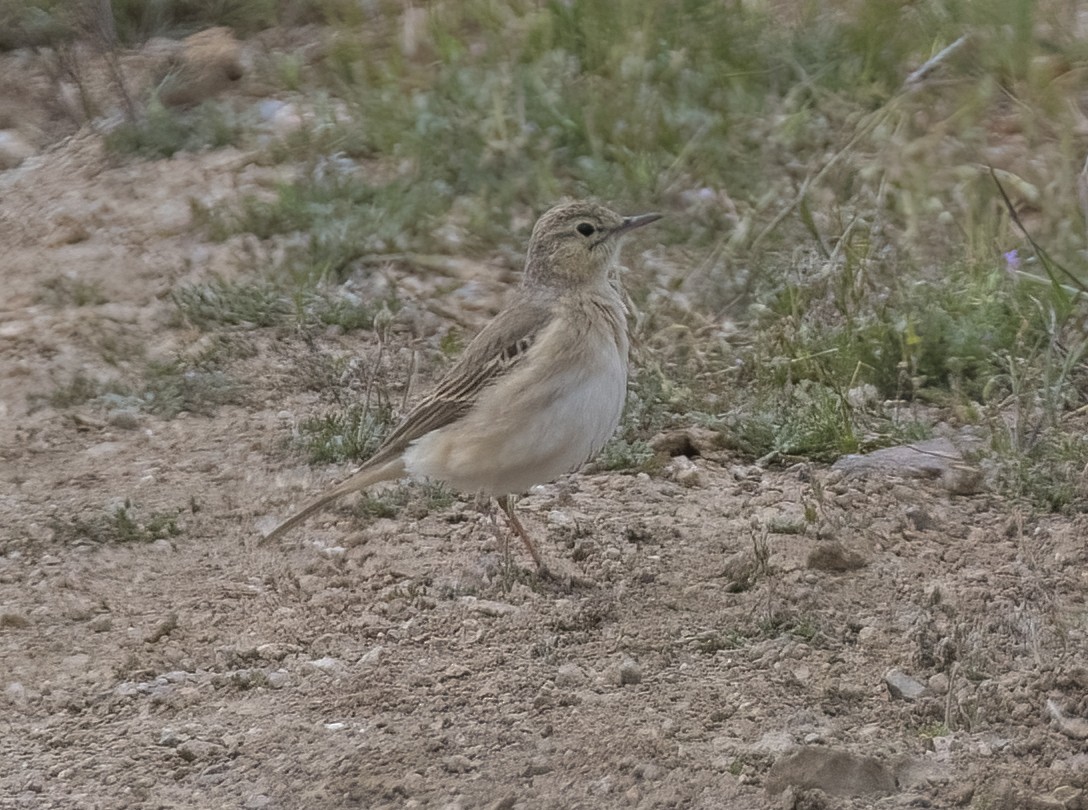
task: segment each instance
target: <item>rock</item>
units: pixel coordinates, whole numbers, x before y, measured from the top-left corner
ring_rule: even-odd
[[[376,645],[362,656],[357,663],[357,667],[364,670],[370,670],[376,668],[380,663],[384,650],[383,645]]]
[[[893,699],[909,701],[914,701],[927,694],[926,686],[896,667],[887,672],[884,679],[888,690]]]
[[[439,677],[439,681],[457,680],[469,677],[473,674],[471,669],[459,663],[453,663],[447,667]]]
[[[496,617],[508,615],[514,613],[519,609],[515,606],[507,603],[467,596],[458,600],[469,609],[484,615]]]
[[[586,679],[586,674],[577,664],[571,663],[567,663],[559,666],[554,679],[556,686],[566,688],[578,686],[582,684]]]
[[[930,530],[936,528],[937,523],[930,513],[923,508],[915,506],[906,509],[905,516],[915,530],[920,531]]]
[[[1088,738],[1088,720],[1067,715],[1053,699],[1049,699],[1046,704],[1047,711],[1056,727],[1064,734],[1073,739],[1083,740]]]
[[[4,692],[5,697],[9,703],[19,705],[26,703],[27,697],[27,691],[23,684],[19,682],[11,682],[5,687]]]
[[[34,155],[37,151],[34,146],[17,133],[10,130],[0,130],[0,171],[16,168],[28,158]]]
[[[606,680],[610,683],[621,686],[641,683],[642,677],[642,671],[640,666],[637,662],[630,658],[626,658],[620,664],[609,667],[605,674]]]
[[[878,474],[889,474],[912,478],[940,479],[950,493],[963,495],[977,493],[982,488],[983,480],[981,472],[965,462],[962,454],[952,441],[943,437],[900,446],[881,449],[865,455],[850,455],[839,458],[832,466],[832,470],[842,472],[844,477],[867,476]]]
[[[846,751],[820,747],[804,747],[775,761],[764,780],[768,795],[777,795],[790,787],[806,789],[818,789],[835,796],[858,796],[872,794],[890,794],[896,792],[896,783],[894,773],[878,759]]]
[[[339,676],[345,674],[348,669],[344,662],[339,659],[330,656],[326,656],[306,663],[311,668],[322,672],[331,676]]]
[[[143,640],[147,643],[154,643],[171,634],[178,626],[178,616],[176,612],[171,612],[157,623]]]
[[[456,774],[469,772],[474,770],[478,767],[476,763],[464,755],[452,755],[445,758],[442,763],[445,770],[450,773]]]
[[[863,567],[867,564],[860,554],[847,548],[837,541],[827,541],[818,543],[810,552],[806,562],[807,567],[818,570],[838,573],[857,570]]]
[[[300,653],[302,648],[298,645],[281,642],[268,642],[257,645],[253,650],[256,657],[269,661],[281,661],[289,655]],[[239,656],[239,658],[244,658],[248,656]]]
[[[699,487],[703,483],[701,471],[687,456],[679,455],[671,459],[664,472],[666,477],[686,487]]]
[[[190,739],[177,745],[176,752],[181,759],[191,762],[196,761],[205,761],[219,757],[226,752],[225,747],[217,743],[201,740]]]
[[[273,671],[267,674],[266,678],[268,687],[272,689],[281,689],[288,685],[290,678],[288,672],[282,669]]]
[[[533,757],[529,762],[523,772],[523,776],[533,776],[546,774],[552,771],[554,768],[545,757]]]
[[[950,684],[948,676],[943,673],[936,673],[928,679],[928,688],[934,694],[940,696],[947,694]]]

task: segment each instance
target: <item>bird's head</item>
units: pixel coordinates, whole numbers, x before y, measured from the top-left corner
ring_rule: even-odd
[[[591,202],[578,201],[559,204],[545,212],[536,223],[530,239],[525,275],[526,283],[568,287],[604,282],[615,265],[622,237],[632,230],[660,219],[660,214],[647,214],[631,217],[624,217],[601,205]]]

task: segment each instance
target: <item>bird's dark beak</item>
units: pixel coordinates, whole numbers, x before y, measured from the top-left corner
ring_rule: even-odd
[[[613,235],[618,236],[632,230],[652,223],[662,218],[663,214],[653,213],[640,215],[631,217],[625,217],[619,226],[613,231]]]

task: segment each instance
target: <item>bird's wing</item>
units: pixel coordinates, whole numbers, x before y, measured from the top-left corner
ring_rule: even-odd
[[[469,411],[485,388],[506,374],[524,359],[528,350],[553,318],[551,301],[529,296],[517,300],[493,319],[471,342],[461,357],[430,393],[407,414],[371,459],[367,460],[367,466],[386,461],[402,453],[408,444],[433,430],[446,426]]]

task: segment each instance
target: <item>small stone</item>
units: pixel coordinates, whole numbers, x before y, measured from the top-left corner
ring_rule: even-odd
[[[936,522],[927,510],[920,507],[915,506],[907,509],[905,515],[913,528],[918,531],[924,531],[936,528]]]
[[[452,663],[439,677],[439,681],[445,681],[459,679],[468,677],[473,674],[471,669],[459,663]]]
[[[159,739],[157,744],[160,746],[175,748],[183,741],[176,730],[170,727],[164,727],[160,733]]]
[[[268,687],[272,689],[281,689],[287,686],[290,680],[288,672],[281,669],[268,673],[266,677]]]
[[[0,171],[11,169],[19,166],[28,158],[35,154],[37,150],[29,142],[16,132],[9,130],[0,130]]]
[[[306,663],[311,668],[332,676],[336,676],[341,675],[347,672],[347,667],[344,662],[339,659],[330,656],[326,656]]]
[[[577,664],[571,663],[566,663],[558,667],[555,677],[555,682],[556,686],[568,688],[580,685],[586,680],[586,674]]]
[[[540,757],[534,757],[528,763],[523,773],[524,776],[533,776],[546,774],[550,772],[554,769],[547,759]]]
[[[384,650],[383,645],[377,645],[367,652],[358,660],[357,665],[359,668],[367,670],[372,669],[378,666],[381,660]]]
[[[861,628],[858,632],[857,640],[860,645],[869,645],[874,644],[878,641],[880,634],[878,629],[874,626],[869,625]]]
[[[1071,738],[1081,740],[1088,739],[1088,720],[1067,715],[1053,699],[1049,699],[1046,704],[1047,711],[1055,725],[1062,733]]]
[[[157,623],[144,639],[145,643],[154,643],[171,634],[178,626],[178,614],[175,612],[171,612]]]
[[[940,696],[947,694],[950,684],[948,676],[944,673],[937,673],[928,678],[928,688],[934,694]]]
[[[665,475],[683,486],[691,488],[702,486],[703,480],[701,470],[686,456],[680,455],[674,457],[665,468]]]
[[[110,615],[106,614],[99,614],[91,619],[88,623],[88,627],[94,632],[99,633],[109,631],[112,627],[112,619]]]
[[[516,606],[506,603],[491,600],[479,599],[475,597],[462,597],[460,602],[470,609],[484,615],[496,617],[509,615],[515,613],[518,609]]]
[[[1085,791],[1071,785],[1065,785],[1055,788],[1051,793],[1051,798],[1060,803],[1063,808],[1068,808],[1071,810],[1075,807],[1078,810],[1084,806]]]
[[[885,674],[885,683],[893,699],[912,701],[919,699],[927,693],[926,686],[897,668],[893,668]]]
[[[659,765],[653,762],[644,762],[636,765],[632,771],[632,775],[637,779],[649,781],[660,779],[664,772],[663,768]]]
[[[201,740],[191,739],[179,744],[176,748],[177,755],[182,759],[189,762],[198,761],[205,761],[216,758],[225,753],[225,747],[216,743]]]
[[[950,735],[944,735],[931,738],[931,742],[937,762],[945,762],[949,760],[954,749],[956,741],[954,737]]]
[[[478,767],[476,763],[463,755],[452,755],[445,758],[442,763],[443,767],[447,772],[456,774],[461,773],[466,773],[474,770]]]
[[[618,665],[610,667],[606,672],[606,679],[612,684],[621,686],[641,683],[642,677],[642,672],[641,668],[637,662],[630,658],[626,658]]]
[[[21,682],[11,682],[5,687],[4,694],[8,702],[13,704],[20,705],[25,703],[27,698],[27,691]]]

